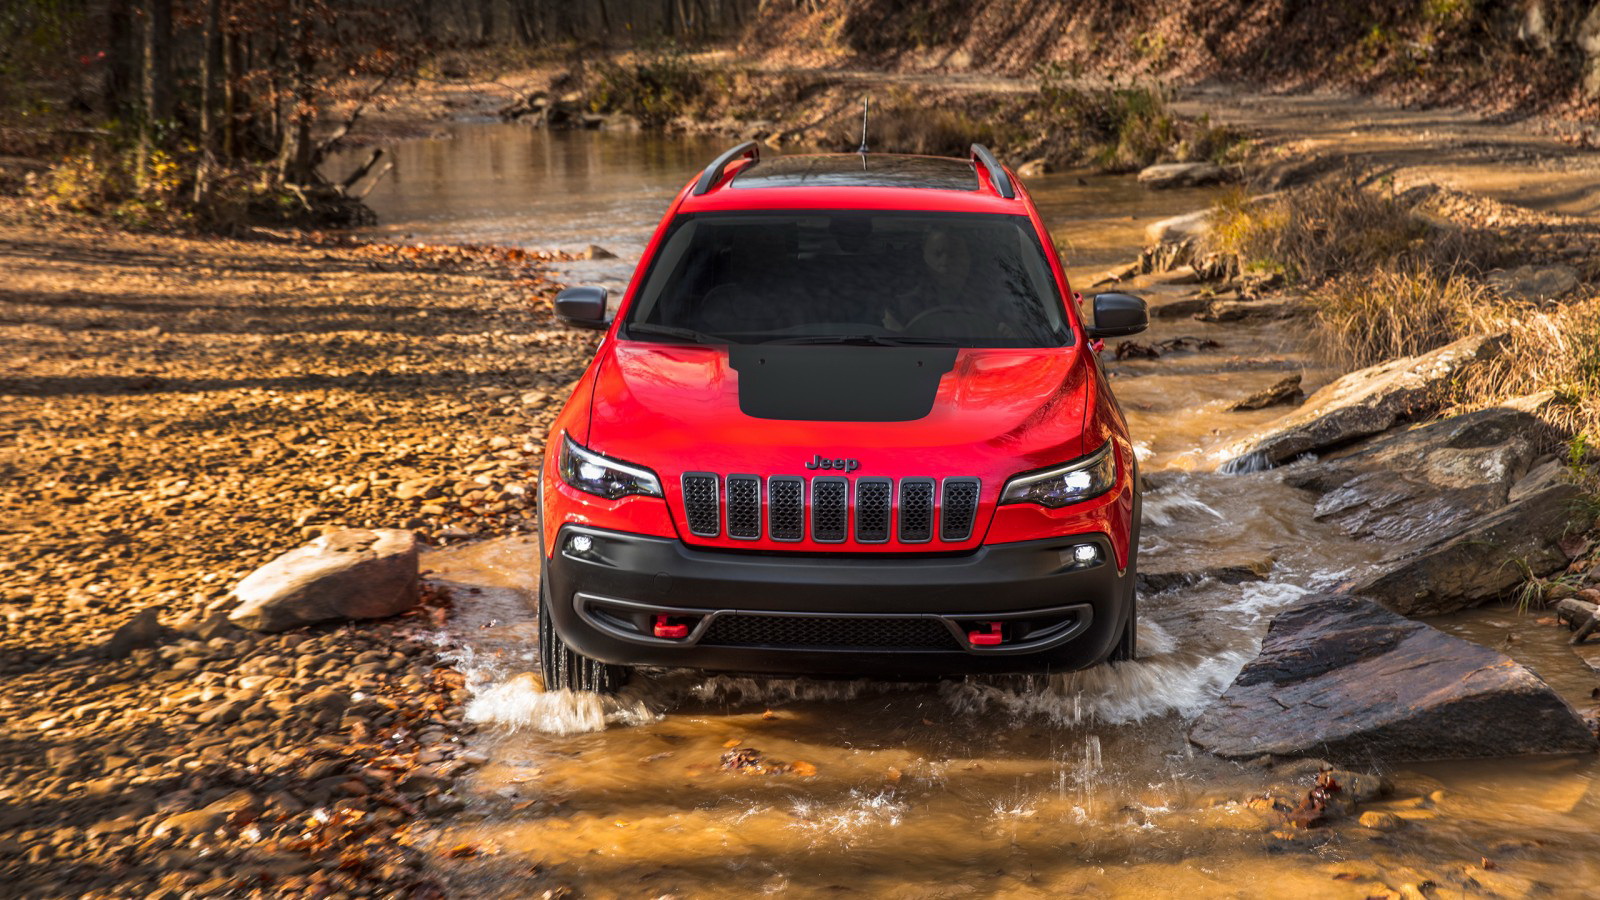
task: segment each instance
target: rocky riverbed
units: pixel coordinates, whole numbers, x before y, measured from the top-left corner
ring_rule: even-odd
[[[0,870],[9,888],[25,896],[208,896],[237,892],[350,895],[427,888],[407,832],[418,817],[450,811],[452,776],[477,762],[461,750],[463,683],[434,653],[449,599],[436,588],[407,616],[375,624],[318,626],[272,636],[243,631],[227,623],[231,588],[254,567],[336,525],[410,528],[434,545],[531,528],[530,470],[554,401],[580,372],[594,338],[552,325],[543,260],[521,251],[229,241],[129,235],[73,220],[40,221],[13,205],[0,208],[0,433],[0,499],[7,541],[0,563]]]

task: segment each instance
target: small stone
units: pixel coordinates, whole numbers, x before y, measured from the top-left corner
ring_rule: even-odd
[[[596,260],[613,259],[618,258],[616,254],[598,245],[591,244],[586,247],[582,257],[589,260]]]
[[[115,659],[127,658],[135,649],[151,647],[159,643],[167,634],[169,630],[160,624],[158,610],[151,608],[140,612],[119,627],[104,647],[105,656]]]

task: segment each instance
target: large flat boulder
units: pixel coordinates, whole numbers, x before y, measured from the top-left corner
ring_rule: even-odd
[[[1188,162],[1150,165],[1137,174],[1138,183],[1150,189],[1167,189],[1217,184],[1229,179],[1229,174],[1224,168],[1212,162]]]
[[[1257,658],[1245,666],[1226,692],[1198,718],[1189,735],[1194,743],[1220,756],[1307,755],[1359,763],[1595,751],[1597,742],[1579,715],[1537,675],[1505,655],[1394,614],[1369,601],[1352,596],[1322,594],[1305,597],[1273,619]]]
[[[412,609],[419,600],[418,546],[413,532],[393,530],[340,529],[326,533],[309,544],[283,554],[250,574],[234,590],[241,603],[228,615],[231,621],[249,629],[274,632],[330,620],[382,618]]]
[[[1350,592],[1378,601],[1395,612],[1410,616],[1436,615],[1473,607],[1507,595],[1531,576],[1543,577],[1568,566],[1569,559],[1560,546],[1562,538],[1588,525],[1579,487],[1558,481],[1521,497],[1442,540],[1400,554],[1381,564],[1377,572],[1350,586]]]
[[[1312,394],[1302,406],[1233,447],[1224,471],[1248,471],[1285,464],[1304,455],[1339,447],[1384,431],[1433,406],[1438,391],[1463,367],[1494,354],[1501,344],[1501,337],[1480,335],[1462,339],[1425,354],[1393,360],[1343,376]]]
[[[1437,540],[1450,536],[1469,523],[1508,504],[1512,490],[1529,472],[1550,429],[1535,416],[1516,409],[1490,408],[1374,438],[1354,453],[1286,471],[1284,483],[1320,494],[1314,513],[1316,518],[1336,524],[1353,537],[1398,544]]]

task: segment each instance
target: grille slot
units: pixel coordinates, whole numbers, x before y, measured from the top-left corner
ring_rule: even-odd
[[[856,482],[855,528],[855,540],[864,543],[882,543],[888,540],[890,527],[892,490],[892,483],[889,479],[863,478]]]
[[[715,617],[699,645],[878,649],[960,650],[948,628],[938,619],[922,617],[842,617],[727,614]]]
[[[702,473],[685,473],[682,478],[682,483],[686,516],[691,534],[701,537],[716,537],[720,532],[720,508],[717,475]]]
[[[843,478],[829,477],[820,477],[812,479],[812,537],[814,541],[835,543],[844,541],[847,533],[848,517],[848,484]]]
[[[979,497],[979,483],[976,479],[952,478],[944,481],[940,515],[940,536],[943,541],[952,542],[965,541],[971,536]]]
[[[768,534],[774,541],[802,541],[804,528],[804,485],[801,478],[793,476],[775,476],[768,479]]]
[[[750,540],[759,539],[761,532],[761,491],[759,478],[751,475],[729,475],[726,480],[726,506],[727,530],[729,537]]]
[[[931,479],[906,479],[901,482],[898,531],[900,542],[917,543],[930,541],[932,537],[934,498],[934,485]]]

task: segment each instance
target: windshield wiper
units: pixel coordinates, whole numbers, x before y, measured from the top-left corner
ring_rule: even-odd
[[[853,335],[817,335],[775,339],[763,342],[771,344],[832,344],[882,346],[939,346],[952,347],[959,346],[956,341],[941,338],[906,336],[893,336],[865,334]]]
[[[636,334],[675,338],[691,343],[702,344],[710,344],[731,343],[725,339],[689,328],[653,323],[629,323],[626,327],[629,336]]]

